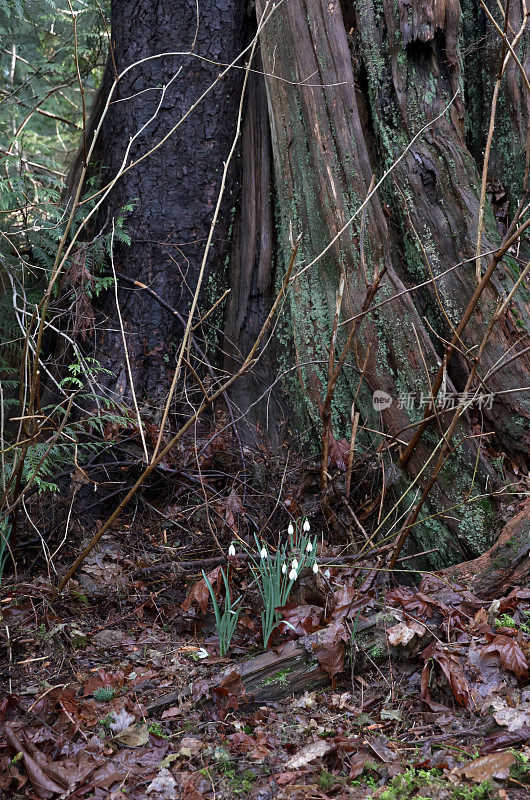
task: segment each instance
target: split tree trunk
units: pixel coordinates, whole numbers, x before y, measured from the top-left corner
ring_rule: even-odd
[[[252,347],[267,316],[272,299],[273,284],[273,256],[275,244],[273,217],[272,155],[265,85],[261,74],[254,72],[249,75],[246,110],[241,140],[241,190],[231,243],[229,282],[230,294],[227,301],[224,325],[223,349],[224,353],[223,366],[231,373],[236,371]],[[275,394],[266,411],[259,399],[270,384],[274,374],[273,366],[276,349],[274,344],[262,350],[260,359],[252,371],[243,376],[233,387],[230,393],[231,399],[240,411],[248,411],[240,427],[243,438],[250,443],[259,443],[258,425],[266,429],[271,441],[276,442],[276,427],[279,411]],[[254,69],[262,71],[259,49],[254,62]]]
[[[376,271],[386,268],[375,302],[399,295],[392,302],[368,314],[360,326],[332,402],[332,424],[335,435],[349,435],[350,410],[365,359],[367,364],[357,403],[361,416],[360,446],[370,451],[379,446],[386,465],[394,464],[422,414],[417,400],[427,396],[445,348],[477,285],[473,260],[478,220],[481,173],[492,89],[502,52],[501,40],[476,0],[343,0],[291,0],[276,7],[260,38],[268,106],[268,124],[261,76],[251,75],[242,140],[241,193],[234,177],[228,188],[207,272],[216,290],[201,295],[201,311],[229,284],[231,293],[226,310],[223,365],[230,369],[245,355],[267,309],[275,260],[280,279],[288,258],[289,227],[302,236],[300,266],[319,260],[298,278],[290,292],[288,314],[282,320],[278,365],[293,368],[288,402],[292,422],[304,431],[308,419],[319,437],[337,290],[342,276],[345,282],[338,339],[339,352]],[[242,72],[235,69],[212,91],[167,143],[119,182],[107,209],[109,218],[131,199],[138,203],[128,222],[134,244],[116,248],[116,270],[149,286],[186,316],[219,186],[219,176],[234,133]],[[438,547],[440,565],[486,551],[495,507],[487,496],[468,502],[497,484],[489,456],[505,452],[522,470],[529,445],[530,392],[530,361],[525,351],[528,315],[523,291],[515,297],[487,345],[478,371],[495,397],[491,411],[464,415],[454,437],[453,450],[415,532],[425,548]],[[196,58],[170,56],[138,65],[120,85],[118,99],[135,98],[113,105],[102,136],[104,175],[114,175],[129,139],[153,112],[160,94],[152,88],[167,84],[180,66],[182,71],[168,89],[161,112],[130,155],[134,158],[158,140],[210,83],[219,68]],[[519,69],[513,61],[504,80],[491,159],[491,176],[481,251],[495,249],[523,192],[530,101]],[[166,393],[182,329],[175,316],[159,307],[150,295],[120,285],[120,301],[140,404],[157,404]],[[195,3],[178,2],[162,9],[148,1],[114,0],[111,11],[117,69],[148,55],[191,48],[195,26]],[[525,246],[502,261],[463,336],[462,346],[452,359],[446,378],[447,391],[461,392],[499,298],[511,288],[529,249]],[[214,60],[230,61],[246,42],[243,2],[211,4],[202,5],[196,54]],[[102,363],[115,374],[110,387],[118,396],[131,397],[113,298],[109,292],[102,309],[109,319],[98,350]],[[397,484],[400,491],[423,469],[442,431],[434,427],[427,431]],[[268,375],[257,372],[232,395],[243,410],[253,402]],[[324,255],[319,256],[365,201],[370,184],[394,164],[385,184]],[[512,0],[508,27],[511,39],[522,20],[522,0]],[[384,390],[394,401],[379,413],[373,409],[374,391]],[[523,67],[530,60],[527,30],[516,47]],[[403,292],[444,272],[448,273],[418,291]],[[412,410],[398,398],[414,393],[416,405]],[[487,0],[493,16],[502,23],[497,3]],[[426,124],[429,128],[398,158]],[[272,148],[274,180],[268,162]],[[266,6],[258,0],[258,16]]]

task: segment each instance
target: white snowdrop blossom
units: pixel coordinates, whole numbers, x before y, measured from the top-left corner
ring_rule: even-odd
[[[235,556],[236,555],[236,551],[234,545],[232,544],[231,543],[228,549],[228,556],[231,557]]]
[[[309,540],[306,546],[306,550],[309,554],[312,551],[313,547],[312,543]]]
[[[324,577],[329,580],[329,579],[331,576],[330,570],[328,569],[326,569],[324,573]]]
[[[282,574],[285,574],[287,571],[287,565],[284,563],[282,566]]]
[[[314,574],[316,575],[318,573],[319,569],[318,564],[315,562],[313,565],[312,569]]]
[[[288,576],[290,581],[293,581],[297,579],[297,573],[296,569],[292,568]]]
[[[292,522],[290,522],[288,528],[288,533],[291,537],[294,533],[294,528]]]
[[[293,570],[298,570],[299,564],[299,563],[296,558],[294,559],[293,560],[291,565],[292,569]]]
[[[306,519],[303,524],[303,531],[307,533],[308,532],[310,531],[310,524],[307,518]]]
[[[262,547],[261,551],[260,552],[260,557],[263,559],[267,558],[267,551],[265,547]]]

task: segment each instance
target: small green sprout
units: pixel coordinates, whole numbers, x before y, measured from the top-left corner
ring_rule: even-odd
[[[110,702],[114,698],[116,693],[115,689],[108,685],[96,688],[93,693],[93,697],[96,701],[104,703]]]
[[[494,623],[496,627],[516,628],[516,623],[514,618],[507,614],[503,614],[497,618]]]

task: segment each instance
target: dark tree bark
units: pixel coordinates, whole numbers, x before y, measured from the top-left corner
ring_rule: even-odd
[[[212,299],[228,286],[221,365],[232,371],[250,348],[269,305],[275,266],[281,279],[289,259],[289,227],[302,236],[297,268],[319,259],[297,279],[290,291],[275,352],[233,391],[232,398],[244,411],[259,395],[273,364],[293,368],[287,406],[293,423],[314,428],[318,439],[322,424],[338,286],[345,281],[336,348],[339,353],[351,329],[347,319],[359,313],[375,273],[385,270],[375,301],[396,298],[364,317],[333,397],[331,415],[333,434],[349,436],[350,414],[364,361],[366,366],[356,404],[361,414],[360,447],[370,452],[377,448],[393,469],[400,492],[416,478],[421,489],[433,469],[424,467],[452,418],[446,414],[427,429],[401,473],[398,460],[423,413],[397,401],[400,395],[428,396],[446,348],[477,287],[474,258],[480,203],[481,175],[493,87],[503,53],[501,39],[477,0],[322,0],[291,0],[276,7],[260,38],[265,77],[250,75],[238,170],[227,190],[207,272],[216,287]],[[185,317],[219,187],[219,176],[234,133],[242,73],[235,69],[215,88],[164,146],[117,183],[106,213],[114,216],[127,201],[138,202],[128,221],[134,244],[116,247],[117,271],[147,284]],[[530,394],[520,390],[530,384],[527,299],[523,288],[512,300],[485,347],[477,371],[494,397],[493,408],[465,412],[454,434],[450,459],[440,474],[415,532],[424,548],[437,547],[441,564],[483,553],[489,546],[495,507],[488,493],[498,485],[491,458],[497,451],[506,454],[521,472],[529,449]],[[161,113],[132,152],[133,158],[158,140],[209,84],[219,68],[201,60],[173,56],[144,63],[130,72],[120,86],[118,99],[137,97],[113,105],[102,134],[104,175],[115,174],[128,141],[155,109],[159,94],[152,88],[167,83],[179,66],[183,70],[168,90]],[[482,238],[482,273],[505,235],[510,217],[526,194],[530,100],[520,68],[513,59],[503,81],[492,150]],[[161,310],[148,295],[120,285],[120,297],[137,392],[143,403],[159,403],[167,390],[181,329],[174,316]],[[112,19],[117,69],[156,52],[189,49],[195,28],[194,4],[181,2],[167,6],[113,0]],[[462,392],[498,303],[512,287],[528,256],[528,242],[523,241],[501,260],[461,338],[444,377],[447,391]],[[248,42],[242,1],[202,5],[196,54],[227,62]],[[104,364],[114,372],[113,391],[128,399],[130,391],[111,293],[103,304],[109,322],[98,347]],[[510,40],[522,23],[522,1],[511,0],[508,27]],[[392,166],[392,172],[361,214],[354,216],[372,185]],[[526,29],[515,47],[523,69],[529,65],[529,33]],[[385,391],[394,401],[379,412],[374,409],[373,392]],[[504,27],[497,2],[487,0],[492,16]],[[251,424],[268,419],[270,429],[277,421],[253,412]],[[328,250],[328,244],[351,219],[351,223]],[[207,294],[203,291],[200,309],[207,309]],[[258,19],[267,7],[257,0]]]
[[[274,236],[272,192],[272,156],[265,86],[261,75],[252,72],[249,79],[248,98],[241,142],[241,189],[239,210],[233,232],[229,280],[230,293],[227,303],[224,330],[224,366],[230,372],[235,371],[250,350],[267,315],[271,301]],[[234,385],[230,395],[237,408],[243,411],[250,407],[241,431],[248,441],[256,441],[256,426],[266,420],[269,436],[276,440],[277,402],[270,404],[268,417],[263,414],[263,405],[256,402],[270,382],[273,372],[272,365],[274,346],[265,349],[255,368]],[[257,58],[254,65],[257,70],[261,68],[261,59]]]
[[[186,318],[197,283],[198,273],[218,195],[223,166],[233,140],[243,74],[241,69],[230,70],[160,149],[120,178],[105,207],[104,221],[117,216],[126,203],[136,203],[125,224],[133,239],[130,246],[118,244],[115,249],[115,271],[146,284]],[[155,145],[188,110],[222,71],[221,63],[229,63],[242,51],[247,36],[243,3],[230,0],[200,2],[198,21],[195,2],[163,3],[150,0],[112,0],[112,40],[117,73],[134,62],[164,52],[194,51],[190,56],[166,56],[141,63],[128,72],[120,82],[115,99],[104,122],[100,145],[103,182],[117,174],[129,141],[155,113],[162,93],[156,88],[168,85],[159,113],[131,148],[128,164]],[[174,316],[146,293],[121,282],[118,300],[124,321],[136,392],[143,404],[159,404],[167,392],[183,327]],[[201,308],[216,294],[211,282],[222,288],[225,280],[225,260],[229,251],[228,228],[238,191],[236,171],[231,173],[225,195],[225,200],[216,230],[201,294]],[[120,397],[131,398],[113,292],[105,294],[102,310],[108,320],[98,345],[103,365],[112,371],[111,389]]]

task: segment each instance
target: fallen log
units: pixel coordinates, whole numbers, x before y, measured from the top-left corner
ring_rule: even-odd
[[[245,553],[239,553],[236,557],[231,559],[224,555],[207,558],[184,561],[177,560],[158,562],[151,565],[139,568],[133,572],[131,576],[133,580],[142,579],[167,573],[179,576],[186,574],[199,573],[203,569],[208,569],[229,563],[241,564],[249,561],[249,556]],[[348,555],[324,557],[321,563],[322,567],[338,565],[349,565],[357,562],[361,563],[388,550],[388,545],[384,546],[378,546],[365,551]],[[407,556],[398,560],[398,563],[426,554],[422,552],[411,556]],[[435,552],[435,548],[425,552]]]
[[[277,701],[286,696],[323,688],[331,683],[330,677],[322,667],[318,658],[323,636],[329,628],[325,628],[298,641],[289,641],[279,649],[271,649],[246,661],[235,662],[208,681],[208,687],[201,687],[201,694],[212,694],[229,679],[240,678],[245,693],[239,698],[239,703],[268,703]],[[353,655],[355,669],[362,670],[367,666],[380,663],[390,658],[409,658],[428,645],[431,639],[427,623],[425,627],[425,635],[405,645],[390,646],[386,631],[400,620],[399,611],[390,608],[386,611],[377,613],[371,619],[358,621],[355,634],[348,647],[344,647],[345,660],[350,661]],[[180,690],[163,695],[146,706],[148,715],[155,716],[169,707],[189,702],[195,695],[193,686],[185,686]],[[340,652],[336,656],[340,662]]]
[[[245,693],[240,698],[240,702],[273,702],[289,694],[320,688],[328,684],[329,679],[321,670],[317,661],[311,658],[305,649],[296,642],[288,642],[279,653],[273,650],[267,651],[245,662],[235,663],[208,681],[208,693],[216,690],[224,681],[235,673],[240,677]],[[148,715],[155,715],[172,706],[181,704],[190,700],[194,694],[193,686],[187,686],[182,689],[159,697],[147,706]]]

